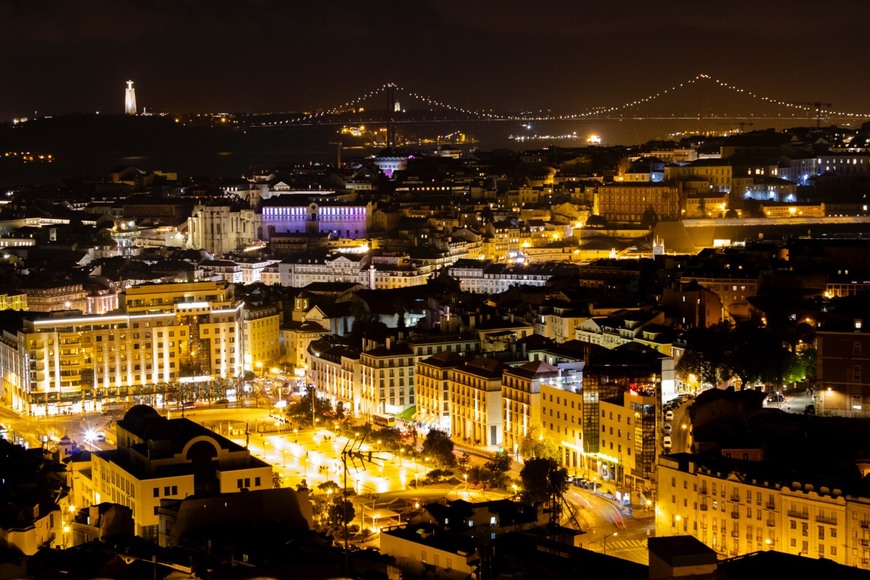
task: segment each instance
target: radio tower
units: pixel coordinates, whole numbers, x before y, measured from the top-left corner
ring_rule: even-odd
[[[126,81],[127,87],[125,91],[125,114],[130,115],[136,115],[137,111],[136,103],[135,90],[133,87],[133,81]]]

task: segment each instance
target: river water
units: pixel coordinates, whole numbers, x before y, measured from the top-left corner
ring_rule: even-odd
[[[118,146],[112,147],[90,142],[87,135],[78,135],[61,150],[40,149],[39,144],[29,144],[32,150],[53,154],[55,162],[26,164],[0,159],[0,187],[28,184],[58,183],[63,179],[89,175],[103,175],[116,168],[133,166],[141,169],[175,172],[182,178],[197,176],[241,177],[253,170],[297,163],[334,163],[336,156],[335,142],[341,140],[345,146],[341,154],[345,161],[374,154],[380,148],[359,142],[352,148],[350,138],[340,134],[337,126],[303,126],[269,130],[251,129],[241,137],[225,140],[218,144],[199,141],[189,145],[168,142],[165,148],[151,142],[149,146],[139,148],[135,142],[120,140]],[[438,136],[460,132],[470,137],[470,143],[458,145],[463,150],[509,149],[519,151],[553,146],[566,148],[586,146],[591,135],[596,136],[601,146],[638,145],[653,140],[678,139],[689,134],[718,133],[738,129],[739,123],[707,119],[688,120],[603,120],[522,122],[516,121],[489,122],[461,121],[414,125],[399,125],[398,136],[408,138],[410,145],[433,150]],[[756,122],[752,128],[756,130],[770,128],[780,130],[795,125],[794,121],[785,120]]]

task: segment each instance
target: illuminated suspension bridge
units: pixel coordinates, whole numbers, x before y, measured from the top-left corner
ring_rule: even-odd
[[[260,122],[260,127],[274,127],[298,125],[337,125],[351,123],[379,123],[386,124],[454,122],[458,120],[489,122],[513,121],[528,122],[600,120],[695,120],[699,119],[748,122],[753,120],[806,121],[833,123],[870,121],[870,113],[836,110],[831,103],[815,102],[795,102],[765,95],[735,85],[706,74],[699,74],[694,77],[669,87],[623,103],[592,107],[577,112],[558,114],[549,111],[506,113],[461,107],[436,98],[405,89],[394,83],[386,83],[340,105],[310,113],[280,117],[271,116],[268,121]],[[399,109],[398,102],[412,102],[415,108]]]

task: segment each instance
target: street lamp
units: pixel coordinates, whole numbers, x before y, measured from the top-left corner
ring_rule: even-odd
[[[613,536],[618,536],[618,532],[612,532],[612,533],[604,535],[603,540],[603,554],[606,555],[607,553],[607,538]]]

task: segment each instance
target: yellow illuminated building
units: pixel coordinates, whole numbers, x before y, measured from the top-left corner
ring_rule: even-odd
[[[73,484],[83,487],[72,495],[80,498],[80,507],[108,502],[124,505],[132,510],[135,535],[156,542],[158,531],[158,507],[164,498],[181,499],[190,496],[210,496],[247,490],[272,489],[272,466],[250,455],[249,450],[185,418],[165,419],[152,408],[140,405],[132,408],[117,424],[117,449],[93,452],[91,456],[90,482],[87,469],[79,469]],[[88,491],[94,495],[86,498]]]
[[[245,370],[254,371],[257,367],[258,361],[265,368],[269,369],[276,365],[281,356],[280,341],[280,335],[281,309],[275,306],[266,307],[250,307],[245,309],[243,330],[245,355],[244,365]]]
[[[23,293],[4,293],[0,295],[0,310],[28,310],[27,295]]]
[[[814,558],[825,558],[841,564],[870,570],[870,499],[830,484],[794,481],[795,476],[785,472],[777,473],[765,464],[745,461],[734,462],[723,459],[680,454],[661,457],[657,472],[656,536],[689,534],[705,543],[723,556],[732,557],[764,550],[771,550]]]
[[[225,387],[242,373],[241,303],[234,299],[231,285],[204,281],[203,283],[145,285],[129,289],[125,295],[126,311],[109,315],[80,315],[76,312],[48,315],[27,312],[17,321],[8,320],[0,342],[0,370],[5,404],[19,413],[31,415],[89,412],[102,410],[104,404],[144,402],[165,406],[169,392],[186,390],[188,396],[211,397],[209,390],[220,380]]]
[[[501,446],[503,442],[502,417],[502,375],[505,365],[498,361],[481,357],[473,360],[460,367],[449,370],[449,392],[451,415],[451,435],[454,440],[473,445],[494,446]]]
[[[585,452],[583,438],[583,411],[582,390],[566,390],[546,384],[541,384],[541,402],[542,424],[544,431],[544,436],[558,446],[560,463],[573,474],[588,474],[589,460]]]
[[[541,383],[557,384],[559,372],[556,367],[540,361],[532,361],[519,367],[504,369],[502,388],[505,448],[517,455],[523,440],[533,428],[541,426]]]
[[[415,374],[416,401],[417,411],[416,419],[449,434],[451,429],[450,410],[450,371],[464,363],[466,359],[457,353],[446,351],[434,355],[417,362]]]

